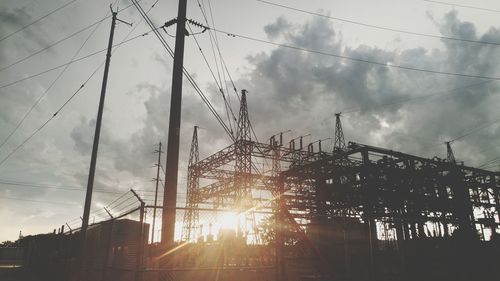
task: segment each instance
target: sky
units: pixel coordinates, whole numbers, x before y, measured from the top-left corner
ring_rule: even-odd
[[[188,18],[209,25],[222,32],[211,33],[192,26],[194,34],[186,37],[185,66],[222,117],[227,121],[224,103],[215,81],[221,81],[234,113],[238,111],[237,97],[225,70],[226,66],[238,91],[247,89],[250,118],[259,140],[264,142],[276,132],[291,130],[287,138],[310,134],[305,142],[332,137],[334,133],[334,113],[341,112],[346,140],[403,151],[426,157],[445,157],[446,150],[443,142],[458,139],[452,143],[456,159],[470,166],[479,166],[499,156],[500,114],[498,107],[500,100],[500,38],[499,5],[497,1],[454,0],[453,5],[421,0],[308,0],[264,0],[188,0]],[[24,235],[49,232],[67,222],[74,227],[78,226],[83,209],[99,94],[101,86],[105,53],[101,52],[40,75],[31,76],[106,48],[110,26],[109,5],[123,9],[117,17],[134,25],[117,24],[114,40],[115,44],[137,37],[115,48],[111,59],[92,205],[96,220],[106,218],[102,208],[132,188],[147,200],[151,199],[156,173],[154,152],[159,142],[166,144],[172,68],[172,59],[152,33],[142,36],[149,28],[129,0],[106,1],[98,0],[11,0],[0,2],[0,145],[0,193],[0,241],[16,239],[20,230]],[[193,126],[198,125],[201,159],[230,144],[229,138],[188,82],[184,81],[182,115],[178,204],[185,203],[186,168]],[[176,17],[177,0],[141,0],[141,4],[156,26]],[[73,94],[74,96],[41,130],[11,154],[21,144],[62,106]],[[162,33],[170,46],[174,47],[175,26]],[[101,22],[51,47],[47,47],[100,20]],[[64,7],[19,31],[15,31],[67,3]],[[219,48],[212,48],[210,37],[216,35]],[[124,204],[138,204],[133,198]],[[224,59],[225,67],[221,66],[220,55]],[[498,169],[498,162],[488,168]],[[202,14],[198,2],[206,10]],[[110,212],[120,212],[118,206]]]

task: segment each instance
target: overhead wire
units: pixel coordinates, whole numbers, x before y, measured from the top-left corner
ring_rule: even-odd
[[[232,113],[232,109],[228,108],[228,103],[227,101],[222,87],[217,80],[211,66],[206,57],[196,37],[196,35],[193,35],[194,40],[210,72],[224,101],[225,109],[228,120],[230,130],[233,135],[234,133],[232,126],[231,118],[229,114],[230,109]],[[189,24],[187,25],[191,33],[192,34],[193,34],[192,29]]]
[[[75,59],[71,62],[69,62],[59,65],[31,75],[22,78],[11,82],[9,82],[6,84],[0,85],[0,89],[2,89],[19,83],[28,80],[42,75],[53,71],[64,67],[69,64],[73,64],[73,63],[81,61],[106,51],[108,49],[106,48],[99,50],[91,53],[79,58]],[[143,33],[128,39],[122,42],[113,45],[113,47],[117,47],[134,40],[138,38],[143,37],[149,35],[150,30],[149,32]]]
[[[405,70],[450,76],[464,77],[471,78],[491,80],[500,80],[500,77],[478,75],[474,74],[459,73],[455,72],[450,72],[428,69],[393,64],[390,62],[384,62],[376,61],[354,57],[323,51],[315,50],[311,49],[283,43],[277,43],[244,35],[239,34],[225,31],[217,29],[213,29],[218,32],[225,34],[230,37],[244,39],[252,41],[276,46],[305,52],[315,54],[342,59],[353,61],[355,62],[371,64],[388,68],[392,68]]]
[[[51,44],[28,55],[9,64],[0,68],[0,72],[1,72],[10,68],[13,66],[25,61],[28,59],[33,57],[69,39],[87,30],[105,20],[105,18],[104,18],[81,29],[63,38],[58,40]]]
[[[58,109],[58,110],[39,127],[35,130],[20,144],[5,157],[0,161],[0,167],[15,153],[22,147],[38,133],[50,122],[54,119],[65,106],[78,94],[104,64],[104,60],[91,74],[81,85]],[[144,36],[147,32],[137,36],[126,40],[126,39],[131,33],[133,30],[128,33],[126,37],[118,44],[116,44],[117,47],[121,45],[126,42],[130,41],[136,38]],[[152,30],[155,31],[157,29],[153,25]],[[114,53],[118,47],[112,52]]]
[[[63,186],[59,186],[45,185],[33,183],[21,182],[16,182],[6,181],[0,180],[0,185],[6,185],[15,186],[23,188],[44,189],[54,189],[58,190],[75,191],[85,192],[85,189],[81,188],[74,188]],[[121,192],[117,192],[100,189],[94,189],[94,191],[98,193],[117,194],[121,194]]]
[[[45,203],[57,205],[65,205],[72,206],[79,205],[76,203],[61,202],[53,201],[37,200],[22,198],[12,197],[4,196],[0,196],[0,199],[9,200],[23,201],[30,202],[41,203]]]
[[[212,113],[229,136],[231,136],[230,130],[215,109],[203,92],[199,87],[188,71],[183,66],[183,72],[186,78],[193,87],[195,91],[202,99]],[[174,56],[173,51],[166,41],[157,30],[154,30],[155,35],[156,35],[160,42],[167,51],[172,58]],[[145,14],[143,9],[139,3],[135,0],[132,1],[149,26],[154,26],[150,18]]]
[[[37,55],[63,42],[87,30],[96,25],[98,25],[104,21],[105,20],[111,17],[112,16],[107,16],[105,17],[100,19],[80,29],[73,33],[54,42],[47,46],[32,53],[5,66],[0,68],[0,72],[1,72],[9,68],[27,60],[28,59]],[[134,5],[131,4],[117,11],[120,12],[125,10]]]
[[[216,33],[214,31],[213,36],[214,42],[218,52],[219,56],[219,61],[221,64],[221,69],[222,67],[222,63],[221,59],[222,57],[219,44],[218,37]],[[210,0],[207,0],[210,14],[210,18],[212,23],[211,26],[216,27],[214,17],[214,15],[211,2]],[[222,75],[225,81],[226,84],[227,82],[225,79],[223,69],[222,70]],[[217,60],[215,60],[216,64],[218,69],[219,67]],[[204,3],[204,0],[201,1]],[[221,83],[222,85],[222,81],[221,79]]]
[[[500,122],[500,119],[492,121],[486,123],[481,126],[475,126],[474,129],[470,130],[470,131],[455,138],[449,141],[453,142],[462,139],[475,133],[483,129],[491,126],[499,122]]]
[[[449,89],[435,92],[430,94],[398,100],[386,103],[365,107],[356,107],[346,108],[345,110],[341,110],[342,114],[346,114],[362,112],[376,108],[379,108],[399,104],[403,104],[420,100],[424,100],[428,98],[447,93],[447,95],[450,94],[450,95],[455,94],[456,91],[475,87],[484,85],[495,81],[493,80],[484,81],[477,83],[469,84],[464,86],[456,87]]]
[[[193,37],[196,44],[209,70],[220,92],[221,85],[219,85],[219,82],[215,76],[215,75],[211,66],[207,59],[207,58],[198,41],[197,37],[194,35]],[[192,30],[189,24],[188,23],[188,28],[191,34],[193,34]]]
[[[233,119],[234,124],[235,123],[234,127],[237,128],[237,120],[233,112],[230,98],[230,94],[225,73],[227,72],[229,78],[230,74],[225,63],[222,53],[218,37],[216,32],[212,32],[211,30],[208,30],[209,34],[214,40],[218,55],[219,55],[219,61],[221,65],[222,75],[226,89],[227,97],[227,102],[224,96],[225,105],[230,109]],[[211,0],[208,0],[208,4],[212,25],[215,29],[215,22],[214,18],[215,18],[211,2]],[[232,86],[239,101],[240,99],[233,81],[231,77]],[[207,25],[211,25],[208,23],[208,19],[206,19]],[[218,60],[215,59],[216,65]],[[204,3],[204,0],[201,1]],[[202,12],[203,14],[203,9]]]
[[[220,46],[216,32],[208,28],[208,33],[210,37],[210,41],[212,46],[212,52],[214,56],[214,59],[217,65],[217,59],[215,54],[213,41],[215,41],[215,45],[219,54],[219,58],[222,66],[223,66],[223,76],[225,76],[224,73],[227,73],[238,101],[240,100],[237,89],[229,71],[222,55]],[[205,10],[206,10],[205,5],[203,0],[203,5],[197,0],[200,10],[207,26],[210,26],[209,20]],[[211,11],[212,26],[215,27],[214,18],[210,2],[209,1],[210,13]],[[226,91],[228,94],[228,101],[231,109],[232,108],[229,91],[227,88],[227,80],[226,83]],[[238,120],[233,120],[235,123]],[[236,128],[236,123],[235,125]]]
[[[29,27],[34,24],[39,22],[45,18],[68,6],[69,5],[77,1],[78,0],[71,0],[62,5],[57,7],[57,8],[42,16],[33,21],[10,33],[1,38],[0,37],[0,42],[1,42],[15,34]]]
[[[83,87],[97,71],[103,65],[101,64],[82,85],[61,107],[54,115],[37,130],[36,129],[35,133],[41,130],[52,118],[56,116],[59,111],[74,97],[79,90],[83,88]],[[35,135],[33,134],[27,139],[10,154],[4,159],[0,162],[0,166],[20,147],[26,143],[30,139]],[[111,203],[106,207],[109,207],[116,202],[125,196],[125,195],[129,192],[125,193],[116,200]],[[116,192],[107,191],[96,189],[95,192],[113,193],[116,194]],[[133,28],[122,41],[122,43],[128,38],[135,28]],[[19,185],[23,184],[25,186],[28,184],[24,183],[17,183],[9,182],[6,184],[12,184]],[[65,188],[65,190],[81,190],[79,189],[73,189]],[[90,38],[89,36],[85,42]],[[39,184],[37,187],[41,187]],[[59,187],[57,188],[61,189],[63,188]],[[155,5],[157,1],[156,0]],[[99,213],[99,211],[96,212]],[[103,211],[105,210],[100,210]]]
[[[493,164],[494,163],[498,162],[500,160],[500,156],[498,156],[494,158],[489,160],[478,166],[480,168],[487,166],[489,166]]]
[[[450,6],[454,6],[463,8],[467,8],[479,10],[485,11],[496,12],[500,12],[500,10],[498,10],[486,8],[474,6],[460,4],[454,3],[444,2],[440,1],[428,0],[423,0],[421,1],[427,2],[444,5]]]
[[[222,82],[219,70],[219,66],[217,61],[217,57],[215,51],[214,44],[215,38],[213,38],[213,35],[211,31],[209,31],[209,39],[211,47],[213,57],[216,64],[216,68],[219,80],[222,85]],[[201,4],[199,0],[197,0],[198,6],[207,25],[210,25],[208,19],[208,18],[206,15],[206,11],[205,5],[203,0]]]
[[[28,59],[49,49],[73,37],[83,32],[100,23],[106,19],[107,18],[104,18],[87,26],[63,38],[58,40],[51,44],[32,53],[7,65],[1,68],[0,67],[0,72],[1,72],[8,69],[9,68],[27,60]]]
[[[218,52],[221,64],[221,68],[223,65],[223,72],[226,71],[229,77],[238,100],[240,102],[240,98],[238,94],[237,89],[232,78],[223,58],[219,43],[217,37],[215,30],[212,35],[212,29],[207,27],[210,26],[208,18],[206,14],[205,7],[200,4],[199,0],[197,1],[200,9],[206,24],[205,28],[207,28],[209,32],[210,40],[212,47],[212,51],[214,52],[214,45],[212,42],[213,39]],[[227,107],[229,107],[232,117],[235,123],[236,131],[238,128],[237,119],[232,109],[232,105],[231,105],[229,95],[227,101],[221,88],[221,92],[223,96],[225,105],[227,111]],[[208,1],[210,12],[210,17],[212,21],[212,26],[215,26],[213,13],[211,5],[210,0]],[[251,130],[257,142],[259,141],[256,135],[251,122],[249,122]],[[257,173],[261,173],[258,168],[253,162],[252,165],[254,169],[255,169]],[[226,91],[229,93],[227,89],[227,80],[225,80],[226,87]],[[216,57],[214,53],[214,60],[218,63]]]
[[[34,109],[41,101],[67,70],[71,64],[67,64],[54,79],[45,89],[42,93],[33,104],[26,112],[24,115],[13,129],[7,136],[0,145],[0,150],[10,139],[21,126]],[[76,58],[88,41],[94,34],[99,27],[102,22],[101,20],[90,33],[70,59],[70,63]],[[109,12],[105,15],[107,16]]]
[[[269,5],[286,9],[315,16],[326,18],[331,20],[335,20],[371,28],[388,31],[407,34],[413,35],[444,40],[457,41],[471,43],[492,45],[496,46],[500,46],[500,42],[493,42],[477,40],[447,36],[422,33],[392,28],[375,25],[342,18],[327,15],[315,12],[313,12],[286,5],[268,1],[264,0],[254,0],[262,3]]]

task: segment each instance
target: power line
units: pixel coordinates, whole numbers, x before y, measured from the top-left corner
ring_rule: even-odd
[[[485,162],[479,166],[477,167],[481,168],[486,166],[490,166],[491,165],[499,160],[500,160],[500,156],[498,156]]]
[[[496,46],[500,46],[500,42],[495,42],[483,41],[461,38],[446,36],[429,34],[410,31],[392,28],[375,25],[342,18],[330,16],[297,8],[285,5],[267,1],[263,0],[255,0],[255,1],[270,5],[311,15],[344,22],[356,25],[383,30],[394,32],[403,33],[412,35],[440,39],[445,40],[458,41],[472,43],[492,45]]]
[[[272,45],[276,46],[305,52],[342,59],[358,62],[399,69],[421,72],[451,76],[463,77],[480,79],[495,80],[500,80],[500,77],[488,76],[450,72],[419,68],[407,66],[400,65],[396,65],[389,62],[385,63],[371,60],[353,57],[343,55],[310,49],[282,43],[277,43],[244,35],[242,35],[225,31],[216,29],[212,29],[217,32],[225,34],[230,37],[244,39],[248,40]]]
[[[477,132],[478,131],[488,127],[497,123],[500,122],[500,119],[493,121],[487,123],[483,125],[478,127],[476,126],[470,131],[451,140],[451,142],[459,140],[468,136],[472,134]]]
[[[66,66],[67,65],[83,60],[101,53],[107,50],[106,49],[106,48],[99,50],[79,58],[75,59],[72,61],[53,67],[32,75],[27,76],[25,77],[3,85],[0,85],[0,89],[8,87],[19,83],[39,76],[48,73]],[[136,39],[144,36],[149,35],[150,30],[149,32],[144,33],[131,38],[122,42],[113,45],[113,47],[117,47],[121,45],[129,42]]]
[[[219,82],[215,76],[215,75],[210,64],[209,63],[200,45],[196,36],[194,35],[193,36],[194,40],[207,66],[215,82],[215,83],[219,90],[219,92],[222,86],[218,84],[220,83]],[[189,24],[188,23],[189,32],[190,30],[191,34],[194,34],[191,28]]]
[[[41,101],[55,84],[62,76],[66,71],[69,68],[70,64],[67,64],[62,70],[49,85],[38,98],[35,102],[28,110],[14,128],[4,140],[0,145],[0,150],[9,140],[20,127],[31,113],[36,106],[38,106]],[[70,61],[71,62],[76,58],[88,41],[93,35],[99,27],[102,22],[101,20],[91,32],[84,41],[71,58]]]
[[[220,59],[229,78],[233,87],[233,89],[239,101],[239,98],[238,91],[231,76],[224,59],[220,51],[220,46],[218,42],[216,33],[212,34],[212,30],[209,29],[210,40],[212,47],[212,51],[213,49],[212,37],[216,43],[217,51],[218,49]],[[200,9],[205,20],[206,25],[208,26],[210,25],[204,9],[198,0],[198,5]],[[214,59],[216,62],[216,57],[214,53]],[[213,19],[213,14],[212,16],[212,21]]]
[[[103,21],[111,17],[112,16],[107,16],[103,18],[89,25],[88,25],[81,29],[65,37],[58,40],[47,46],[13,62],[12,63],[1,68],[0,67],[0,72],[1,72],[13,66],[25,61],[30,58],[47,50],[73,37],[81,33],[82,32],[87,30],[96,25],[98,25]],[[119,12],[120,12],[127,9],[133,5],[131,4],[119,10]]]
[[[485,11],[496,12],[500,12],[500,10],[485,8],[474,6],[464,5],[453,3],[444,2],[440,1],[427,0],[423,0],[424,2],[428,2],[438,4],[452,6],[460,7],[465,8],[475,9]]]
[[[207,59],[198,41],[198,40],[192,31],[192,30],[189,24],[188,23],[188,27],[190,31],[193,35],[193,37],[204,60],[210,72],[211,73],[216,85],[217,85],[218,89],[221,94],[223,98],[226,112],[228,118],[229,128],[232,134],[233,132],[232,124],[231,121],[231,117],[229,116],[229,112],[230,110],[234,119],[234,114],[231,107],[228,110],[228,102],[226,99],[224,92],[222,88],[222,84],[219,84],[210,64]],[[220,74],[219,77],[220,79]]]
[[[220,49],[220,46],[216,32],[208,29],[209,39],[212,50],[212,54],[214,59],[220,83],[219,91],[220,91],[224,100],[226,113],[228,118],[229,126],[233,134],[232,122],[234,122],[234,127],[236,127],[236,123],[237,121],[234,115],[231,103],[230,94],[228,88],[226,76],[224,70],[227,72],[228,76],[231,80],[232,85],[236,95],[239,98],[236,87],[227,68]],[[206,14],[205,2],[197,0],[198,6],[202,14],[206,24],[208,26],[210,25],[209,20]],[[224,93],[222,89],[222,81],[221,76],[219,70],[219,65],[215,51],[214,44],[217,49],[221,66],[222,75],[224,79],[224,84],[226,89],[227,97],[227,101]],[[211,1],[208,2],[210,12],[210,16],[212,23],[215,28],[215,24],[212,10]],[[228,107],[231,112],[233,118],[232,120],[229,116]]]
[[[226,108],[226,113],[228,106],[230,110],[233,118],[235,130],[237,126],[237,120],[233,112],[232,107],[230,101],[230,97],[228,88],[227,84],[227,80],[225,75],[224,66],[230,78],[229,70],[228,72],[222,55],[218,37],[216,32],[211,33],[209,29],[209,35],[212,35],[213,39],[219,55],[219,61],[221,65],[221,69],[222,75],[224,79],[224,83],[226,87],[226,91],[228,95],[228,99],[227,101],[224,94],[222,92]],[[215,23],[213,10],[212,5],[210,0],[208,0],[208,6],[210,14],[210,18],[213,26],[215,29]],[[239,101],[239,97],[236,88],[232,82],[235,93]],[[218,64],[214,53],[214,58],[218,69]],[[228,115],[229,123],[231,127],[231,120]],[[208,23],[208,19],[206,19],[207,25],[211,25]],[[204,0],[201,1],[204,3]],[[222,80],[221,83],[222,86]],[[212,47],[213,49],[213,44]]]
[[[216,66],[217,73],[222,86],[222,82],[219,69],[219,66],[217,62],[217,57],[215,53],[214,43],[215,39],[215,38],[212,33],[212,32],[209,31],[209,39],[211,47],[212,53]],[[207,26],[210,25],[209,20],[208,22],[208,17],[206,16],[204,0],[202,5],[199,0],[197,0],[198,6],[199,7],[203,17]],[[213,16],[212,19],[212,26],[215,26],[213,22]]]
[[[0,185],[9,185],[27,188],[32,188],[36,189],[40,188],[49,189],[54,189],[70,191],[80,191],[84,192],[86,190],[84,189],[74,188],[62,186],[55,186],[38,184],[34,183],[20,182],[16,182],[6,181],[0,180]],[[116,194],[121,194],[121,192],[117,192],[109,191],[101,189],[96,189],[95,191],[99,193]]]
[[[66,106],[91,79],[97,72],[102,66],[104,63],[103,61],[91,74],[75,92],[65,101],[53,115],[38,128],[27,138],[6,156],[0,163],[0,167],[16,152],[23,146],[40,131],[51,121],[55,118],[60,111]],[[126,42],[133,40],[133,39],[147,35],[149,33],[144,33],[130,39],[126,40],[135,28],[134,27],[120,43],[116,44],[117,48],[112,52],[114,53],[119,46]],[[152,31],[157,32],[156,28],[152,25]]]
[[[72,0],[60,6],[54,10],[53,10],[47,14],[44,15],[28,24],[5,36],[1,38],[0,37],[0,42],[23,30],[36,23],[53,14],[78,0]]]
[[[419,100],[423,100],[431,97],[446,93],[450,94],[454,94],[453,92],[464,89],[471,88],[489,83],[494,82],[493,80],[487,80],[489,81],[484,81],[477,83],[466,85],[461,87],[457,87],[450,89],[436,92],[426,95],[410,98],[395,101],[383,104],[373,105],[375,106],[361,107],[353,108],[353,107],[340,111],[344,114],[347,114],[361,112],[376,108],[384,107],[394,105],[407,103]]]
[[[318,13],[312,12],[289,6],[263,0],[255,0],[255,1],[274,6],[315,16],[326,18],[331,20],[335,20],[345,22],[352,24],[383,30],[402,33],[413,35],[439,39],[446,40],[466,42],[471,43],[492,45],[496,46],[500,46],[500,43],[496,42],[483,41],[461,38],[446,36],[430,34],[423,33],[393,28],[375,25],[342,18],[330,16]]]
[[[49,118],[39,127],[27,138],[13,150],[3,159],[0,162],[0,167],[15,153],[22,147],[47,125],[50,121],[52,121],[63,108],[83,89],[86,84],[97,72],[101,67],[103,64],[102,62],[92,73],[84,83],[65,101],[53,115]]]
[[[4,71],[13,66],[25,61],[30,58],[39,54],[46,50],[47,50],[71,38],[83,32],[100,23],[106,19],[107,18],[104,18],[83,28],[65,37],[58,40],[53,43],[22,58],[15,61],[10,64],[0,68],[0,72]]]
[[[196,92],[202,99],[212,113],[226,132],[229,136],[233,139],[229,129],[208,99],[204,94],[188,71],[184,66],[183,68],[183,72],[186,78],[190,83],[193,87]],[[157,30],[153,30],[160,42],[167,51],[172,58],[174,55],[173,51],[166,41]],[[150,27],[154,26],[151,20],[144,11],[140,4],[136,0],[132,0],[132,1],[140,13],[142,17],[143,17]]]
[[[0,196],[0,199],[11,200],[23,201],[40,203],[44,203],[62,205],[67,205],[72,206],[79,205],[76,203],[59,202],[53,201],[33,200],[29,199],[19,198],[11,197]]]

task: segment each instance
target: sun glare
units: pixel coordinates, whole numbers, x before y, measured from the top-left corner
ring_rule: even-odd
[[[230,229],[237,230],[238,226],[238,225],[240,222],[240,216],[242,216],[235,213],[226,213],[222,215],[218,221],[221,229]]]

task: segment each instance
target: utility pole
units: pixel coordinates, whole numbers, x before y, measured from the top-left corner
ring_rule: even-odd
[[[85,274],[86,254],[86,232],[88,227],[92,196],[96,164],[98,148],[101,126],[105,97],[110,61],[113,42],[113,39],[117,16],[117,12],[112,11],[112,21],[106,57],[104,73],[102,84],[99,104],[95,132],[90,166],[87,187],[81,231],[81,247],[80,258],[81,280],[85,280],[86,272]]]
[[[96,123],[94,139],[89,172],[86,196],[85,200],[84,211],[82,221],[81,233],[83,242],[85,240],[86,232],[88,226],[90,210],[94,180],[97,156],[99,141],[102,119],[105,97],[111,54],[113,41],[114,31],[116,23],[116,18],[117,12],[112,12],[112,22],[108,46],[107,51],[104,73],[101,90],[100,98]]]
[[[160,175],[161,161],[162,148],[162,144],[160,141],[159,145],[159,149],[154,152],[158,153],[158,157],[157,168],[156,182],[155,195],[154,203],[153,218],[152,228],[151,239],[151,243],[154,243],[155,221],[156,223],[156,210],[157,204],[158,190],[160,178],[159,175]]]
[[[133,25],[117,18],[118,9],[116,12],[112,10],[112,6],[110,4],[110,8],[112,15],[112,21],[106,56],[104,72],[98,109],[91,159],[85,200],[83,217],[81,217],[82,223],[80,238],[81,247],[80,250],[80,280],[85,280],[86,278],[85,266],[86,258],[86,234],[89,222],[89,217],[90,213],[93,189],[95,172],[101,126],[106,90],[108,76],[112,51],[114,33],[117,20],[130,26]]]
[[[161,243],[168,247],[172,246],[174,242],[176,214],[177,183],[178,177],[179,144],[180,134],[181,108],[183,71],[184,44],[185,40],[185,32],[186,14],[187,0],[179,0],[175,44],[171,94],[169,125],[167,149],[166,171],[165,182],[165,188],[163,201],[162,224],[162,236]]]

